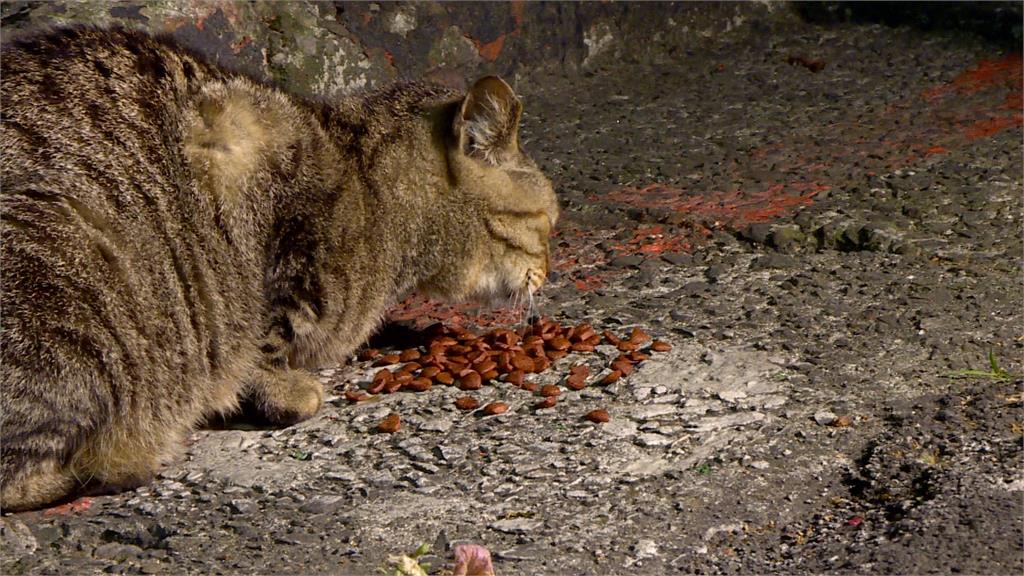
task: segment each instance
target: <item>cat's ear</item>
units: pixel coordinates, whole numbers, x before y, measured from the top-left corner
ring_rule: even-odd
[[[461,152],[493,164],[498,164],[507,156],[518,151],[518,125],[522,109],[522,105],[508,84],[496,76],[487,76],[477,81],[472,87],[463,101],[453,127]]]

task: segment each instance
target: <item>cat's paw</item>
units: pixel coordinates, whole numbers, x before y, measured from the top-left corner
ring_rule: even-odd
[[[264,370],[258,372],[251,383],[251,396],[256,406],[266,419],[275,424],[285,426],[300,422],[313,416],[323,404],[324,393],[323,388],[319,381],[309,373],[297,370]]]

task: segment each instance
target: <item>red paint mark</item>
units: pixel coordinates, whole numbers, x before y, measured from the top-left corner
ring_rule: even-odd
[[[859,516],[854,516],[849,519],[846,522],[847,525],[856,527],[863,523],[863,518]]]
[[[394,67],[394,57],[392,53],[388,50],[386,48],[384,51],[384,55],[390,66]]]
[[[504,33],[497,37],[494,41],[484,44],[477,40],[473,39],[473,41],[481,57],[490,62],[494,62],[498,57],[503,48],[506,36]]]
[[[66,515],[72,513],[84,512],[90,508],[93,502],[92,497],[84,497],[68,503],[46,509],[43,513],[44,516]]]
[[[946,154],[948,151],[945,147],[936,145],[937,146],[932,146],[928,148],[924,151],[924,155]]]
[[[1006,85],[1020,90],[1022,81],[1022,67],[1024,63],[1020,54],[1012,54],[999,59],[982,60],[973,67],[954,78],[950,83],[934,87],[924,91],[922,95],[925,100],[933,100],[954,91],[964,95],[971,95],[989,88]]]
[[[771,220],[791,212],[796,207],[810,205],[817,194],[830,188],[826,185],[810,182],[792,182],[788,184],[775,184],[763,191],[751,193],[743,191],[715,192],[695,196],[686,190],[657,184],[653,184],[640,189],[628,188],[610,193],[607,198],[614,201],[639,207],[651,207],[668,209],[685,214],[698,216],[714,221],[722,221],[740,226]]]
[[[687,252],[693,247],[682,234],[667,232],[662,225],[640,227],[636,230],[632,239],[623,244],[616,245],[615,249],[622,252],[634,254],[657,255],[668,252]]]
[[[1017,115],[996,117],[978,121],[970,125],[963,128],[963,133],[966,138],[970,140],[974,140],[990,136],[1007,129],[1020,126],[1024,123],[1024,115],[1018,114]]]

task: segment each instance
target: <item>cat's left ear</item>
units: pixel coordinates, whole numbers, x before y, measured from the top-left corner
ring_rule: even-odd
[[[453,126],[462,153],[496,165],[509,155],[518,151],[518,125],[522,110],[522,105],[509,85],[497,76],[487,76],[477,81],[469,91],[462,104]]]

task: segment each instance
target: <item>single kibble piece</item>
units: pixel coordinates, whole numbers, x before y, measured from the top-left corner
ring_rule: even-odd
[[[506,403],[500,402],[492,402],[484,406],[483,413],[487,415],[496,415],[504,413],[510,408]]]
[[[566,386],[571,389],[577,391],[582,390],[586,385],[585,380],[586,376],[580,373],[576,373],[569,376],[565,381]]]
[[[398,431],[401,425],[400,416],[396,413],[391,413],[376,426],[378,430],[383,433],[394,433]]]
[[[602,334],[606,342],[610,343],[609,344],[617,346],[621,341],[615,334],[605,329]]]
[[[476,409],[479,405],[478,401],[474,398],[470,396],[463,396],[456,399],[454,403],[459,410],[467,411]]]
[[[629,340],[635,344],[640,344],[649,340],[650,340],[650,337],[645,331],[638,327],[632,329]]]
[[[632,341],[622,340],[616,346],[620,351],[625,352],[631,352],[637,349],[638,345]]]
[[[525,375],[523,371],[517,370],[507,373],[505,379],[506,382],[517,386],[521,385],[523,383]]]
[[[437,383],[448,386],[454,384],[454,378],[452,374],[448,372],[440,372],[433,378]]]
[[[389,354],[381,357],[373,364],[376,366],[382,366],[395,364],[400,361],[400,356],[397,354]]]
[[[561,392],[560,388],[556,385],[549,384],[542,387],[540,391],[541,396],[548,397],[553,397],[558,396]]]
[[[841,415],[834,419],[830,425],[834,427],[847,427],[851,426],[853,422],[852,418],[848,415]]]
[[[418,377],[413,380],[404,386],[412,391],[419,392],[423,392],[429,390],[432,386],[432,379],[423,377]]]
[[[611,368],[619,372],[624,376],[629,376],[633,372],[634,368],[632,364],[627,360],[623,359],[621,360],[617,360],[611,364]]]
[[[545,398],[539,402],[535,403],[533,407],[538,410],[543,409],[551,408],[555,406],[557,402],[557,397],[553,396]]]
[[[582,377],[586,377],[589,376],[590,372],[589,366],[585,364],[575,364],[569,370],[571,374],[582,374]]]
[[[520,388],[526,391],[530,392],[534,392],[538,390],[538,385],[536,382],[528,381],[524,381],[520,386]]]
[[[345,392],[345,397],[348,402],[355,403],[366,399],[369,397],[362,391],[354,391],[350,390]]]
[[[512,358],[512,366],[518,370],[525,372],[535,372],[535,364],[534,360],[524,354],[518,354]]]
[[[402,362],[410,362],[418,359],[422,356],[418,349],[412,348],[413,349],[408,349],[401,352],[399,360]]]
[[[442,371],[438,366],[426,366],[420,372],[419,376],[425,378],[433,378]]]
[[[548,343],[548,347],[555,350],[560,350],[560,351],[569,349],[571,345],[569,340],[563,337],[558,336],[551,339]]]
[[[660,340],[656,340],[651,344],[650,349],[657,352],[666,352],[672,349],[672,346],[668,343]]]
[[[609,421],[610,417],[607,411],[603,409],[596,409],[589,412],[584,416],[586,420],[596,423],[605,423]]]
[[[482,386],[482,379],[480,374],[474,371],[470,371],[460,377],[459,388],[463,390],[479,390]]]
[[[600,382],[603,385],[611,384],[619,379],[622,375],[621,371],[617,370],[613,370],[604,376]]]
[[[358,353],[358,359],[362,361],[367,361],[375,357],[379,354],[378,350],[374,348],[367,348]]]
[[[408,362],[401,367],[400,371],[410,373],[410,374],[422,368],[421,364],[417,362]]]

